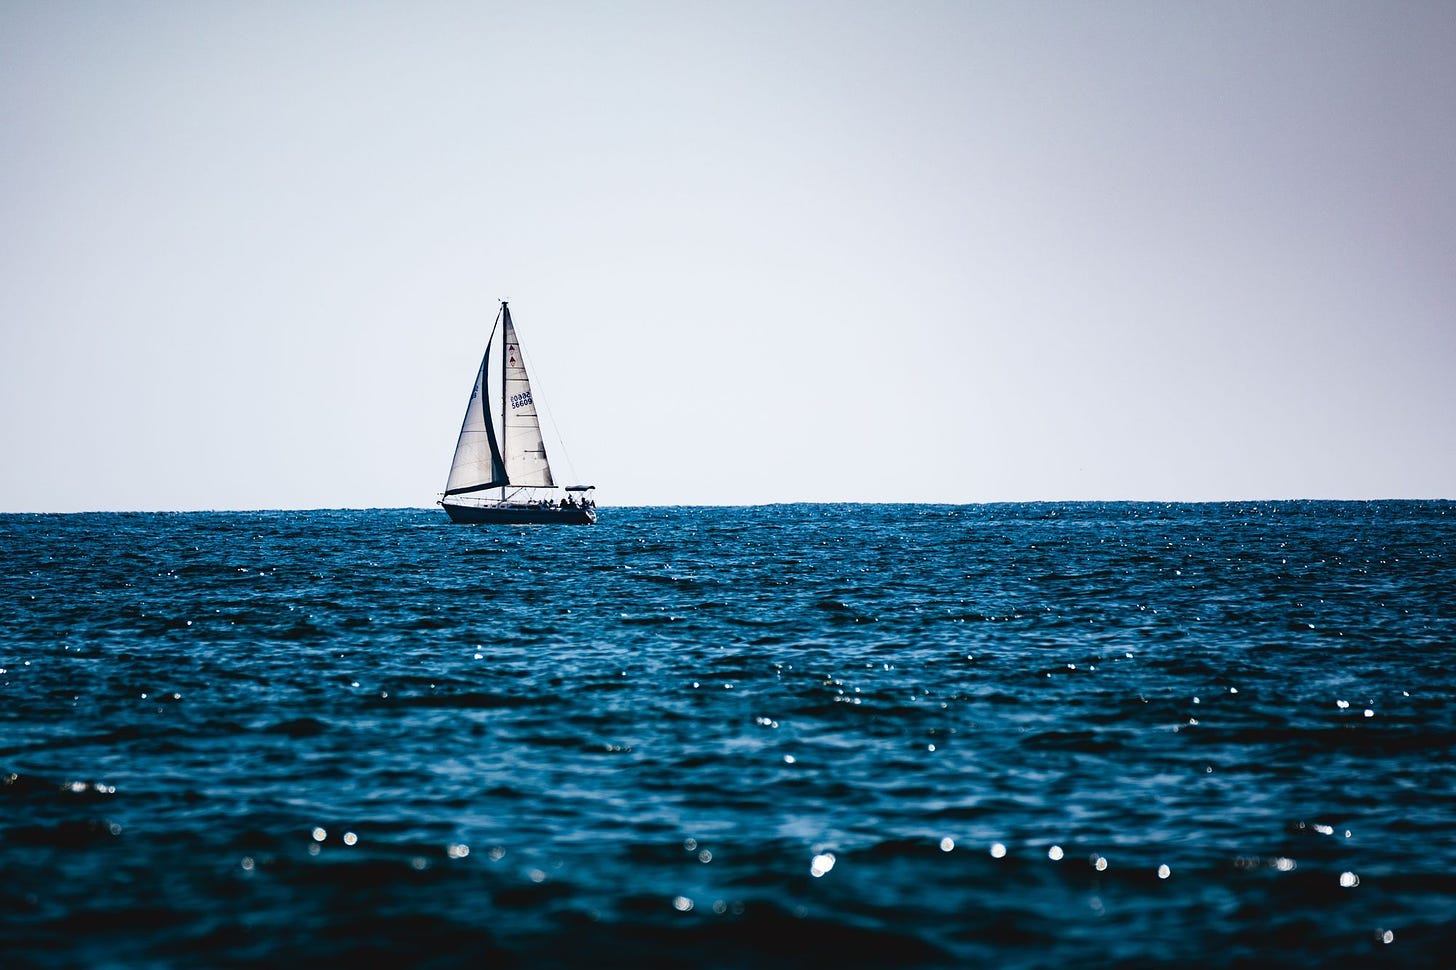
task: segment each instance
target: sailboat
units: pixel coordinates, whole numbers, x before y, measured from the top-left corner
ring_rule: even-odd
[[[503,300],[474,381],[444,491],[438,503],[455,523],[544,524],[592,524],[597,521],[593,485],[567,485],[559,496],[548,458],[535,402],[520,345],[507,302]]]

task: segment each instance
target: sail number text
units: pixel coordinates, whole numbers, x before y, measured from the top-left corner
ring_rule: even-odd
[[[532,395],[530,391],[526,391],[521,393],[511,395],[510,400],[511,409],[518,409],[533,403]]]

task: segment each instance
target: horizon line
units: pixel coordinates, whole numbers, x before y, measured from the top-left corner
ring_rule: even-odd
[[[1317,502],[1331,504],[1428,503],[1456,502],[1456,498],[1437,496],[1389,496],[1370,498],[1288,497],[1209,499],[1097,499],[1075,498],[1053,499],[1001,499],[958,502],[914,500],[795,500],[764,502],[727,503],[717,502],[654,504],[596,504],[598,509],[640,510],[645,509],[747,509],[804,506],[918,506],[954,508],[1018,505],[1134,505],[1177,506],[1302,503]],[[285,506],[162,508],[87,508],[60,510],[0,510],[0,516],[47,516],[105,514],[177,514],[402,511],[439,512],[438,505],[416,506],[363,506]]]

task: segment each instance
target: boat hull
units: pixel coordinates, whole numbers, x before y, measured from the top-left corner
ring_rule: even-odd
[[[467,524],[565,524],[588,525],[596,523],[596,514],[594,508],[531,505],[527,504],[508,504],[492,506],[460,505],[449,503],[441,503],[452,522]]]

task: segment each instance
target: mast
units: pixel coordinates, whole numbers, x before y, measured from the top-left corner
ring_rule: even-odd
[[[502,327],[501,366],[501,436],[500,441],[506,442],[507,428],[508,402],[507,381],[508,347],[506,336],[511,329],[510,316],[507,301],[501,300],[501,312],[503,319]],[[501,501],[506,502],[508,481],[503,481],[501,487]]]

